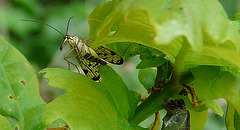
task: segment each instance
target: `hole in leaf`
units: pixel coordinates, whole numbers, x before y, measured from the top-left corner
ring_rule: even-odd
[[[24,80],[22,80],[20,81],[23,86],[26,86],[26,81]]]
[[[119,21],[118,21],[114,23],[111,28],[111,31],[108,36],[112,36],[116,33],[119,28]]]
[[[59,119],[56,120],[52,125],[48,126],[47,130],[69,130],[70,128],[68,124],[63,120],[59,118]]]
[[[52,87],[47,84],[48,80],[46,79],[42,79],[45,81],[47,82],[44,82],[40,87],[40,95],[45,102],[48,103],[52,101],[54,99],[61,95],[66,93],[66,92],[65,90]]]
[[[12,95],[9,95],[9,99],[13,100],[11,99],[13,99]]]
[[[116,32],[117,31],[111,31],[108,36],[113,36]]]

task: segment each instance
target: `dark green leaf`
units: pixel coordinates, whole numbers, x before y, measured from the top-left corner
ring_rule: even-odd
[[[240,118],[240,114],[238,114],[238,113],[233,105],[230,104],[232,103],[228,103],[227,110],[226,119],[226,123],[227,129],[231,130],[232,129],[236,129],[236,130],[240,129],[240,124],[239,126]]]
[[[179,88],[175,88],[170,86],[171,84],[170,85],[169,83],[164,86],[162,91],[159,91],[152,94],[143,102],[137,107],[135,114],[131,120],[130,121],[135,124],[138,124],[156,112],[164,108],[164,103],[166,102],[175,95],[177,94]]]
[[[186,85],[190,83],[195,79],[192,73],[193,72],[187,71],[183,72],[183,73],[181,77],[180,82],[181,84],[185,84]]]
[[[172,73],[172,71],[170,67],[169,68],[170,64],[169,66],[170,63],[166,62],[162,65],[157,67],[157,75],[155,79],[155,87],[161,88],[166,84]]]
[[[240,112],[240,105],[239,98],[238,98],[240,94],[240,82],[239,78],[234,75],[230,73],[225,71],[221,71],[220,67],[201,66],[196,68],[192,69],[192,72],[195,78],[194,83],[193,81],[193,86],[196,92],[197,97],[201,100],[204,101],[212,100],[220,98],[224,98],[235,107],[238,112]]]
[[[239,130],[240,128],[239,121],[240,123],[240,114],[236,111],[235,110],[234,119],[234,126],[236,130]]]
[[[134,91],[130,90],[129,90],[128,94],[129,96],[129,108],[128,115],[129,115],[128,119],[130,120],[133,116],[137,107],[139,102],[140,102],[141,96],[140,94]]]
[[[157,75],[157,71],[153,69],[147,68],[146,69],[142,69],[139,71],[138,78],[140,82],[145,88],[146,89],[153,87],[155,84],[155,79]]]
[[[157,57],[153,59],[149,59],[143,60],[138,64],[136,68],[139,69],[148,68],[152,67],[156,67],[160,66],[166,62],[166,59],[162,57]]]
[[[232,20],[235,20],[233,21],[238,20],[239,22],[240,19],[240,12],[236,13],[232,18]]]
[[[149,50],[148,47],[145,46],[140,44],[123,42],[124,43],[117,43],[107,44],[106,46],[115,52],[123,57],[124,59],[127,58],[135,56],[135,55],[143,53]]]

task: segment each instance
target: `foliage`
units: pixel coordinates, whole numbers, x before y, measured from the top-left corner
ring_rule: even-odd
[[[0,72],[1,78],[0,82],[1,86],[0,113],[1,126],[3,126],[7,129],[43,129],[51,127],[62,127],[74,129],[145,129],[138,124],[153,114],[163,109],[172,114],[173,119],[182,118],[173,114],[181,109],[184,114],[185,124],[189,122],[192,129],[202,129],[207,121],[208,109],[212,109],[217,114],[223,116],[223,109],[213,100],[220,98],[224,98],[228,104],[226,120],[227,129],[239,129],[238,123],[240,119],[240,89],[239,75],[240,65],[240,37],[239,32],[240,28],[239,15],[235,15],[233,21],[229,20],[221,4],[216,0],[173,0],[169,1],[149,0],[117,0],[101,3],[89,16],[89,22],[90,28],[89,37],[95,41],[91,46],[93,48],[97,46],[105,46],[122,56],[125,60],[139,54],[141,61],[136,68],[140,69],[138,77],[140,82],[150,94],[139,106],[140,94],[129,89],[120,76],[110,66],[101,66],[100,71],[102,82],[95,82],[83,75],[59,68],[46,68],[39,72],[49,81],[49,85],[63,90],[66,92],[47,104],[40,98],[38,87],[38,81],[33,69],[24,56],[2,38],[0,38],[0,60],[1,68]],[[32,6],[27,6],[25,1],[17,3],[28,7],[26,9],[34,15],[39,13],[40,8],[33,8]],[[172,101],[183,100],[182,104],[169,105]],[[177,125],[178,129],[184,128],[189,126]],[[151,124],[150,128],[155,128]],[[70,7],[76,7],[76,4]],[[152,124],[160,124],[155,122]]]
[[[45,102],[41,98],[39,94],[38,85],[38,81],[33,69],[29,63],[22,54],[9,44],[0,36],[0,40],[1,64],[1,71],[0,69],[1,77],[1,90],[0,107],[1,115],[3,115],[2,119],[5,117],[11,124],[12,128],[27,129],[40,129],[45,127],[41,120],[41,116],[46,106]]]
[[[128,120],[129,102],[129,97],[127,88],[121,79],[111,68],[107,66],[103,66],[101,69],[102,79],[102,83],[98,83],[93,81],[85,76],[65,70],[59,69],[46,69],[40,72],[42,73],[46,73],[45,77],[50,79],[49,85],[56,86],[61,89],[65,89],[67,92],[52,102],[48,104],[47,108],[43,116],[43,121],[49,125],[59,118],[65,120],[69,126],[73,129],[118,129],[128,129],[136,127],[128,123],[127,118]],[[108,80],[109,78],[113,79],[109,82]],[[116,84],[113,88],[112,83]],[[74,82],[74,84],[71,83]],[[88,87],[88,89],[85,88]]]

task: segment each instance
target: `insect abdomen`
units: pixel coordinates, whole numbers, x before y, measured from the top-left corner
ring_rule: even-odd
[[[87,53],[82,57],[90,61],[95,62],[99,62],[99,58],[97,57],[95,57],[88,53]]]

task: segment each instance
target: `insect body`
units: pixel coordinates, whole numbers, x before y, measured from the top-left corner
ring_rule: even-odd
[[[70,70],[70,65],[72,65],[76,67],[78,71],[79,72],[80,72],[76,64],[75,64],[67,59],[72,58],[76,58],[76,59],[86,76],[90,78],[95,81],[100,81],[100,79],[99,68],[102,63],[103,66],[107,62],[119,65],[123,63],[123,58],[114,52],[102,46],[93,49],[88,46],[92,43],[92,40],[87,39],[75,36],[71,36],[67,34],[68,32],[69,23],[72,17],[68,20],[68,21],[66,33],[65,35],[50,25],[39,21],[31,20],[22,20],[24,21],[28,21],[40,23],[48,26],[60,33],[63,37],[63,41],[60,47],[60,51],[62,50],[65,43],[67,42],[70,46],[70,50],[65,53],[64,56],[64,60],[68,63],[68,67]],[[69,56],[67,56],[67,55],[73,51],[73,55]]]
[[[70,50],[64,54],[64,58],[68,64],[68,65],[70,69],[70,65],[72,65],[76,67],[78,71],[79,71],[76,65],[67,59],[73,57],[75,57],[77,60],[82,69],[86,76],[94,80],[95,81],[99,80],[100,78],[99,70],[100,64],[106,64],[105,60],[106,61],[114,64],[118,64],[119,65],[123,63],[123,58],[114,52],[102,46],[99,47],[95,49],[90,48],[89,45],[92,42],[88,39],[85,39],[80,37],[74,36],[65,35],[64,38],[64,40],[60,48],[61,51],[65,42],[68,42],[70,46]],[[65,56],[72,51],[75,54],[71,56]]]

